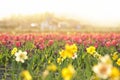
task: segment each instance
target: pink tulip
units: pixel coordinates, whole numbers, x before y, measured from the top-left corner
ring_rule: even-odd
[[[54,42],[54,40],[49,40],[48,42],[48,46],[51,46]]]
[[[111,46],[111,42],[109,41],[108,40],[105,44],[106,47],[110,47]]]

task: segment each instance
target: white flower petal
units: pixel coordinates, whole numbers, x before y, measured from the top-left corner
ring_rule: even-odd
[[[16,61],[24,63],[24,60],[28,59],[27,52],[23,52],[20,50],[15,54],[16,58]]]
[[[19,60],[23,63],[24,63],[24,60],[23,59]]]
[[[18,58],[17,56],[16,61],[19,62],[20,60],[19,56]]]
[[[27,52],[26,51],[22,53],[26,54],[24,55],[27,55]]]
[[[18,56],[19,54],[20,53],[15,53],[15,56]]]

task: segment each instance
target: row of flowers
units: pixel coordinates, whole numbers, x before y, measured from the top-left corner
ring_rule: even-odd
[[[52,34],[53,33],[49,34],[46,33],[42,34],[21,34],[17,35],[9,34],[0,34],[0,41],[2,45],[5,45],[10,46],[14,45],[18,47],[19,47],[25,44],[26,41],[32,41],[36,47],[40,48],[41,47],[39,46],[44,47],[40,49],[42,49],[53,44],[56,41],[64,41],[69,44],[74,44],[72,43],[81,44],[85,46],[94,45],[95,47],[102,46],[111,47],[109,46],[114,46],[118,47],[118,45],[120,42],[120,34],[118,33],[114,33],[106,34],[108,33],[104,34],[106,33],[102,34],[96,33],[97,34],[89,33],[90,34],[84,33],[85,34],[81,33],[83,34],[78,33],[70,34],[62,34],[58,33]],[[46,42],[46,41],[48,41],[47,45]]]
[[[0,47],[0,63],[5,66],[5,72],[3,76],[2,74],[2,79],[7,79],[8,75],[6,74],[10,74],[10,78],[13,80],[63,80],[61,79],[68,80],[102,80],[100,79],[107,80],[120,80],[120,54],[119,50],[120,34],[115,33],[107,34],[81,34],[77,33],[73,34],[61,34],[56,33],[52,34],[18,34],[20,35],[2,34],[0,35],[0,39],[1,43]]]

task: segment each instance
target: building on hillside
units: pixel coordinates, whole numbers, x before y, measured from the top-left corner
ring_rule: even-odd
[[[41,21],[40,27],[41,31],[49,30],[50,31],[55,31],[57,27],[57,21],[51,18],[47,18],[47,19],[42,22]]]

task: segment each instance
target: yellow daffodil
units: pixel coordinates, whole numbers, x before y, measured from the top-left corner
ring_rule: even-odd
[[[60,56],[64,59],[67,57],[67,53],[66,55],[65,50],[63,50],[59,52]]]
[[[71,79],[75,73],[74,67],[71,65],[70,65],[67,67],[62,69],[62,76],[64,79],[65,80],[71,80]]]
[[[77,46],[75,44],[71,45],[66,44],[65,46],[65,50],[68,52],[72,53],[76,53],[77,51]]]
[[[67,51],[66,49],[64,52],[66,55],[66,57],[71,58],[73,57],[75,53]]]
[[[120,80],[120,73],[119,69],[118,69],[115,67],[113,67],[112,70],[110,77],[111,80]]]
[[[17,52],[17,48],[16,47],[12,49],[14,50],[11,51],[12,56],[13,55]]]
[[[120,58],[119,58],[116,63],[120,66]]]
[[[32,76],[30,75],[29,71],[25,70],[20,73],[20,74],[22,78],[22,80],[32,80]]]
[[[118,59],[118,55],[116,51],[112,56],[112,57],[113,60],[117,60]]]
[[[47,66],[47,70],[52,71],[56,71],[57,69],[56,65],[52,64],[51,64]]]
[[[71,46],[67,44],[65,46],[65,50],[69,51],[70,53],[71,49]]]
[[[64,59],[68,57],[69,58],[74,58],[75,57],[76,59],[77,46],[75,44],[71,45],[66,44],[65,46],[65,50],[63,50],[59,52],[60,56]]]
[[[73,52],[73,53],[77,52],[77,47],[74,43],[72,46],[71,44],[71,48]]]
[[[93,46],[91,46],[85,49],[88,51],[86,52],[92,55],[96,52],[96,48]]]

